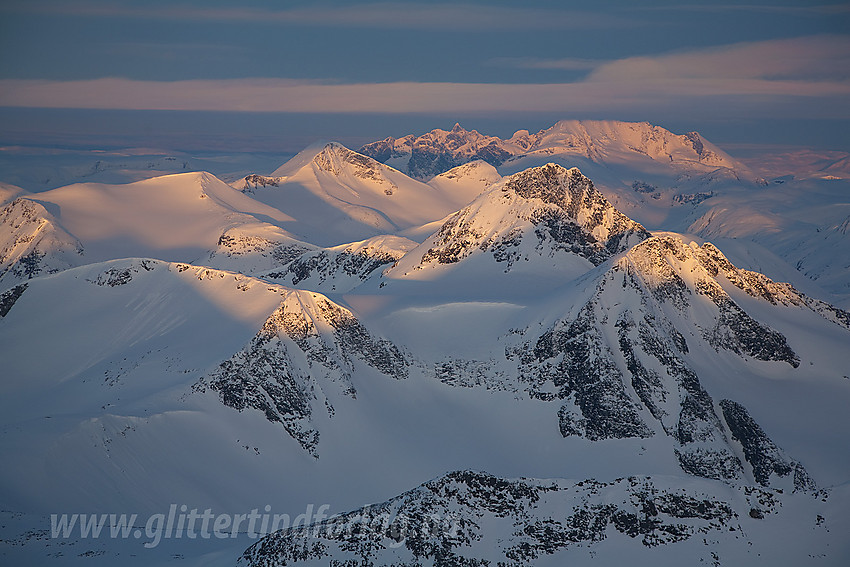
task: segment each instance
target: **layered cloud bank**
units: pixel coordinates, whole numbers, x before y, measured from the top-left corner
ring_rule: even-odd
[[[277,112],[356,112],[399,113],[568,111],[583,112],[662,108],[700,103],[720,105],[718,110],[729,112],[744,109],[782,107],[799,118],[825,115],[840,119],[850,117],[845,98],[850,95],[850,39],[839,36],[814,36],[801,38],[736,44],[721,47],[647,57],[633,57],[607,62],[582,62],[583,67],[593,69],[588,76],[575,82],[538,84],[433,82],[334,83],[314,80],[271,79],[214,79],[171,81],[153,81],[113,78],[73,81],[0,79],[0,106],[19,107],[148,110],[187,110]],[[576,66],[570,61],[515,61],[530,67]]]

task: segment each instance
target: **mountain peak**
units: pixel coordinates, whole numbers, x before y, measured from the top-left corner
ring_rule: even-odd
[[[576,207],[580,204],[574,202],[579,192],[593,192],[594,196],[598,195],[589,178],[583,175],[579,169],[575,167],[568,169],[558,164],[550,163],[542,166],[531,168],[511,176],[505,185],[505,190],[512,190],[526,199],[537,198],[547,203],[555,204],[565,210]]]
[[[596,239],[607,239],[609,229],[626,230],[641,234],[641,241],[649,235],[641,225],[633,221],[614,208],[594,185],[592,181],[576,167],[568,169],[558,164],[550,163],[542,166],[530,168],[507,178],[502,187],[503,192],[510,191],[525,199],[539,200],[548,205],[554,205],[572,222],[576,223],[588,230]],[[614,244],[613,249],[620,249],[619,244]]]
[[[530,269],[558,275],[560,281],[571,275],[575,276],[651,236],[644,228],[615,209],[580,170],[551,163],[515,174],[495,184],[466,207],[448,219],[437,232],[403,258],[386,273],[392,277],[419,278],[418,270],[444,270],[440,266],[455,264],[471,256],[490,257],[503,272]]]
[[[44,204],[34,199],[19,198],[0,209],[0,226],[11,227],[5,234],[0,235],[0,290],[11,284],[72,267],[81,262],[80,258],[83,254],[83,245],[62,227],[57,220],[47,209]]]

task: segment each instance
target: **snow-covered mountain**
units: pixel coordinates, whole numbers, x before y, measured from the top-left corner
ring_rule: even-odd
[[[266,223],[247,223],[227,229],[219,237],[215,247],[202,257],[198,259],[196,263],[207,266],[249,274],[255,274],[280,269],[307,252],[319,251],[321,247],[296,239],[280,227]]]
[[[418,182],[394,169],[336,143],[320,143],[306,149],[268,176],[251,175],[232,185],[259,201],[287,212],[293,218],[281,226],[303,240],[324,246],[334,246],[383,234],[393,233],[439,219],[466,204],[465,193],[447,191]]]
[[[281,229],[269,224],[255,224],[236,227],[225,232],[219,239],[218,246],[197,262],[202,265],[260,276],[267,280],[294,287],[324,292],[347,292],[370,277],[375,270],[386,267],[402,257],[418,243],[400,236],[382,235],[361,241],[325,248],[294,239]]]
[[[237,564],[270,567],[324,563],[332,565],[477,565],[556,566],[577,563],[648,565],[680,565],[683,557],[695,561],[722,565],[808,563],[816,549],[829,546],[829,533],[820,514],[808,522],[798,521],[798,528],[813,533],[812,546],[776,540],[761,529],[765,522],[776,524],[783,506],[794,514],[811,505],[810,499],[757,488],[738,489],[709,482],[659,476],[632,476],[607,482],[527,479],[504,479],[476,471],[456,471],[423,484],[395,498],[328,519],[318,525],[281,530],[248,548]],[[673,558],[658,551],[665,546],[676,547],[682,555]],[[814,509],[824,511],[830,506],[818,501]]]
[[[226,361],[200,384],[201,389],[207,386],[219,393],[221,402],[240,411],[248,408],[262,411],[269,421],[280,422],[286,430],[305,449],[316,457],[320,433],[311,427],[311,415],[321,408],[332,416],[335,410],[330,397],[325,391],[333,386],[347,396],[356,397],[357,391],[352,382],[353,358],[358,358],[387,376],[403,380],[407,375],[406,362],[397,348],[388,341],[374,339],[349,311],[316,294],[292,291],[284,295],[282,303],[268,318],[261,329],[245,348]]]
[[[573,302],[568,315],[532,334],[538,336],[514,351],[521,361],[520,372],[532,397],[565,401],[558,411],[560,431],[565,436],[577,435],[593,439],[651,437],[660,433],[675,440],[673,451],[683,471],[702,477],[731,480],[746,478],[766,486],[773,483],[773,474],[785,478],[789,489],[806,489],[815,486],[804,470],[763,435],[742,406],[733,400],[713,401],[700,378],[715,381],[717,360],[724,360],[738,377],[750,371],[743,361],[774,375],[786,375],[804,361],[835,382],[842,378],[842,366],[824,351],[818,352],[789,320],[823,329],[820,334],[837,339],[832,348],[850,339],[850,315],[758,274],[735,268],[712,244],[688,245],[674,236],[653,237],[632,248],[599,277],[587,302]]]
[[[649,236],[644,228],[616,210],[578,169],[567,170],[553,163],[516,174],[493,186],[469,205],[452,216],[431,236],[384,273],[386,283],[396,279],[431,280],[441,273],[460,270],[472,262],[475,266],[473,276],[477,278],[483,273],[529,272],[541,276],[547,273],[561,282],[574,278]],[[487,256],[482,267],[478,256]]]
[[[5,206],[0,212],[0,224],[3,228],[0,236],[0,286],[5,287],[42,275],[53,273],[78,265],[83,262],[84,249],[81,243],[61,227],[55,219],[40,202],[20,198]]]
[[[221,234],[230,227],[260,220],[275,223],[290,221],[290,217],[280,211],[253,200],[207,173],[196,172],[158,177],[125,185],[75,184],[21,198],[22,206],[31,207],[26,203],[38,202],[66,232],[82,242],[89,262],[125,257],[154,256],[169,260],[187,261],[214,247]]]
[[[766,185],[764,180],[743,163],[733,158],[695,132],[680,135],[650,124],[613,121],[586,121],[566,120],[533,134],[523,130],[506,139],[488,137],[456,126],[451,132],[436,130],[417,138],[408,136],[394,143],[399,146],[391,158],[383,148],[388,141],[365,145],[360,152],[387,162],[412,175],[427,179],[457,165],[475,160],[483,160],[494,166],[500,175],[508,175],[552,162],[568,168],[579,167],[618,209],[649,228],[685,231],[681,218],[691,212],[693,206],[731,189],[743,187],[749,190]],[[487,148],[481,156],[476,153],[483,146]]]
[[[69,541],[44,536],[48,514],[67,511],[164,513],[174,504],[237,515],[262,507],[294,515],[327,502],[333,515],[311,525],[277,526],[259,542],[244,533],[237,546],[198,556],[198,562],[255,565],[554,565],[595,560],[640,564],[841,564],[847,557],[850,415],[850,313],[830,304],[831,296],[782,259],[795,257],[785,235],[783,204],[800,202],[793,183],[757,184],[740,165],[694,133],[682,137],[646,124],[564,121],[545,131],[499,140],[460,128],[387,144],[390,164],[453,164],[426,183],[336,143],[314,145],[268,175],[251,174],[230,186],[208,173],[185,173],[124,185],[77,184],[33,195],[12,190],[0,217],[3,271],[0,277],[0,451],[16,457],[0,470],[1,538],[12,544],[0,557],[19,562],[109,560],[171,563],[199,542],[173,538],[174,553],[142,548],[149,537]],[[835,230],[811,242],[813,259],[844,257],[828,247],[843,238],[842,207],[822,204],[841,195],[821,179],[812,186],[826,192],[798,211],[801,239],[818,215]],[[754,264],[794,276],[792,285],[751,269]],[[758,235],[746,233],[750,215]],[[28,521],[25,533],[8,532]]]
[[[684,169],[696,168],[706,172],[721,168],[732,170],[747,170],[744,166],[695,132],[677,135],[663,128],[646,123],[634,123],[615,121],[582,121],[571,120],[559,122],[549,128],[532,135],[525,131],[516,132],[507,142],[523,149],[521,156],[526,158],[556,154],[573,154],[597,163],[634,162],[636,155],[666,166]],[[513,162],[522,162],[514,158]]]
[[[403,380],[407,375],[405,358],[394,345],[371,334],[349,310],[316,293],[291,289],[233,272],[150,259],[127,259],[87,265],[19,284],[0,295],[0,332],[5,357],[2,410],[3,452],[17,454],[16,465],[3,467],[1,498],[5,505],[25,505],[29,511],[82,506],[109,511],[110,506],[155,510],[177,496],[230,506],[257,493],[251,485],[240,491],[224,490],[217,463],[233,458],[236,467],[252,468],[257,453],[246,453],[243,445],[263,447],[264,436],[284,463],[305,454],[315,454],[320,431],[333,421],[334,410],[349,411],[365,372],[389,381]],[[278,476],[269,473],[255,478],[270,491]],[[34,419],[42,420],[37,428],[18,430],[18,425]],[[37,356],[32,341],[49,348],[50,356]],[[207,426],[218,433],[199,443],[198,436]],[[167,470],[174,464],[190,476],[176,478]],[[52,469],[61,464],[63,477],[49,481]],[[301,473],[305,482],[314,466]],[[187,481],[195,487],[182,494]]]
[[[677,224],[679,230],[716,240],[721,239],[751,240],[769,249],[803,274],[836,296],[844,307],[850,303],[850,212],[845,182],[838,180],[808,179],[772,184],[758,191],[730,190],[714,196],[699,207],[688,207],[691,211]]]
[[[632,123],[616,121],[588,121],[566,120],[533,134],[521,129],[508,139],[483,135],[474,130],[469,132],[457,124],[449,131],[437,129],[420,136],[409,135],[399,139],[390,138],[362,146],[360,152],[384,163],[389,163],[416,178],[427,179],[467,162],[479,160],[513,171],[540,164],[539,160],[550,161],[556,155],[597,163],[628,163],[633,166],[637,158],[645,164],[655,162],[663,168],[672,167],[681,170],[697,170],[705,173],[721,168],[733,171],[749,172],[747,168],[695,132],[677,135],[657,126],[646,123]]]
[[[484,161],[477,160],[457,166],[430,179],[428,184],[455,196],[458,202],[468,203],[474,199],[492,185],[502,178],[496,168]]]
[[[493,165],[499,165],[511,156],[516,155],[516,148],[497,137],[483,135],[474,130],[469,132],[456,123],[450,131],[436,129],[420,136],[408,135],[398,139],[391,137],[364,146],[358,151],[383,163],[387,163],[407,173],[417,179],[426,180],[455,167],[471,161],[480,160]]]
[[[494,165],[502,176],[553,162],[568,168],[578,167],[616,208],[651,230],[673,230],[712,239],[748,239],[800,270],[846,307],[850,301],[850,258],[846,257],[843,228],[848,217],[846,198],[846,176],[841,172],[846,156],[840,152],[812,152],[782,153],[759,160],[736,160],[694,131],[681,135],[647,123],[568,120],[533,134],[521,130],[508,139],[491,138],[456,126],[450,133],[438,129],[422,136],[423,151],[418,153],[415,135],[393,142],[397,147],[391,156],[386,151],[387,140],[365,145],[360,151],[408,172],[413,162],[421,173],[426,162],[432,164],[427,176],[440,174],[445,168],[474,159],[483,159]],[[492,148],[483,156],[475,156],[478,147]],[[754,263],[754,267],[769,265],[769,259]]]

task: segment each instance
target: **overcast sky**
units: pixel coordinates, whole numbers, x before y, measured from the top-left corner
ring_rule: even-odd
[[[731,3],[511,1],[423,2],[218,2],[211,0],[125,1],[3,0],[0,4],[0,143],[79,145],[157,145],[180,149],[192,148],[294,150],[321,137],[354,145],[379,137],[451,127],[455,123],[505,137],[517,129],[539,130],[565,117],[649,121],[676,131],[698,130],[716,143],[797,144],[850,150],[850,5],[841,1],[804,1]]]

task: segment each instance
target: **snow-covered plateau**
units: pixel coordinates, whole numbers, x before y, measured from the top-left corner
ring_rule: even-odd
[[[850,558],[850,357],[850,174],[835,156],[788,173],[774,162],[738,161],[694,132],[681,135],[644,123],[563,121],[534,135],[524,130],[505,140],[456,127],[370,143],[356,151],[333,142],[312,145],[276,169],[222,180],[209,172],[186,171],[115,184],[99,172],[59,187],[0,185],[0,563],[12,565],[444,566],[669,565],[846,565]],[[40,177],[16,174],[12,182]]]

